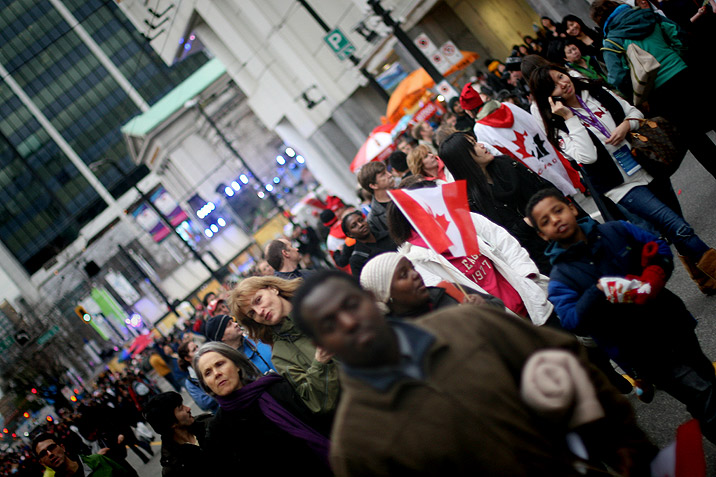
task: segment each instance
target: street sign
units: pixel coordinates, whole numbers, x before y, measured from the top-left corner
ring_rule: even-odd
[[[15,342],[14,338],[10,335],[6,335],[6,336],[0,338],[0,352],[4,352],[12,346]]]
[[[442,54],[436,51],[428,57],[431,62],[440,73],[444,75],[448,71],[451,66],[451,64],[446,60]]]
[[[435,45],[426,33],[421,33],[415,38],[414,42],[415,44],[425,56],[429,58],[432,54],[438,51]]]
[[[463,58],[462,54],[455,44],[451,41],[447,41],[440,47],[440,51],[444,58],[452,65],[456,64]]]
[[[449,102],[450,99],[459,96],[453,87],[447,80],[442,80],[437,86],[438,92],[444,96],[446,102]]]
[[[350,57],[354,53],[356,49],[347,37],[343,34],[339,28],[336,28],[324,36],[324,40],[337,56],[340,60],[344,60]]]
[[[37,343],[38,345],[42,345],[49,341],[53,336],[59,332],[59,328],[58,325],[54,325],[44,333],[37,339]]]

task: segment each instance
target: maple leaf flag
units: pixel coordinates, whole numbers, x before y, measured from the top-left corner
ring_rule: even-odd
[[[465,180],[451,182],[439,186],[412,190],[399,189],[388,191],[395,205],[400,209],[416,231],[432,250],[440,254],[448,250],[455,257],[469,256],[479,254],[477,235],[469,210]]]

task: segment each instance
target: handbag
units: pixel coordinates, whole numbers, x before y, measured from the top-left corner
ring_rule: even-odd
[[[678,169],[685,156],[688,149],[684,138],[672,124],[661,116],[648,119],[638,118],[629,118],[625,120],[636,120],[640,122],[640,127],[635,131],[628,133],[626,138],[632,148],[632,154],[642,167],[650,174],[655,177],[669,177]]]
[[[634,105],[639,105],[645,102],[654,85],[655,79],[661,66],[660,62],[650,53],[645,50],[634,43],[630,43],[625,50],[623,46],[612,40],[606,38],[605,42],[612,44],[615,48],[602,47],[601,50],[613,52],[619,54],[624,54],[629,67],[632,86],[633,98]]]

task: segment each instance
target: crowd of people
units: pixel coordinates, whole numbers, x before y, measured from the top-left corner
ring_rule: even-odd
[[[709,137],[712,95],[703,95],[703,107],[679,115],[687,80],[706,67],[696,54],[712,32],[716,14],[690,2],[637,0],[636,5],[597,0],[590,7],[596,30],[572,14],[557,22],[544,16],[536,37],[526,36],[505,61],[488,60],[486,73],[477,72],[437,123],[420,122],[403,136],[386,162],[369,162],[357,172],[360,202],[356,207],[330,196],[324,200],[319,227],[297,226],[266,244],[250,275],[221,295],[206,294],[203,312],[185,333],[149,349],[124,375],[110,374],[97,381],[97,391],[70,414],[35,437],[22,462],[35,460],[59,475],[136,475],[125,459],[128,447],[144,460],[152,450],[132,429],[145,431],[145,420],[160,437],[163,476],[223,475],[232,472],[356,475],[651,475],[658,450],[638,426],[627,395],[634,394],[647,403],[659,389],[685,404],[706,438],[716,443],[716,375],[694,332],[696,323],[683,301],[665,286],[674,266],[670,244],[674,246],[684,267],[703,295],[716,295],[716,250],[699,236],[684,217],[668,174],[660,173],[632,155],[631,136],[647,118],[659,116],[670,122],[699,162],[716,178],[716,147]],[[420,227],[393,198],[396,190],[427,192],[464,180],[468,225],[476,231],[479,253],[462,255],[430,246],[431,231]],[[635,93],[627,54],[608,47],[612,43],[626,50],[633,43],[660,62],[649,97]],[[140,368],[144,361],[175,390],[161,393]],[[194,417],[179,392],[183,386],[203,413]]]

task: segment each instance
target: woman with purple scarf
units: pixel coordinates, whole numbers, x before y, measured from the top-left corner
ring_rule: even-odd
[[[260,372],[240,352],[221,342],[208,342],[197,350],[193,363],[202,388],[216,399],[220,407],[214,418],[209,424],[206,437],[206,449],[214,463],[222,472],[245,473],[254,471],[266,475],[293,475],[299,470],[311,471],[311,475],[331,475],[327,458],[329,445],[328,433],[329,429],[322,420],[307,409],[290,384],[278,375],[261,376]]]

